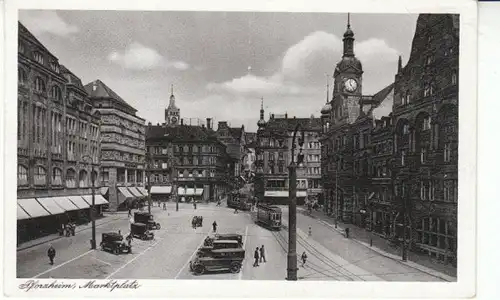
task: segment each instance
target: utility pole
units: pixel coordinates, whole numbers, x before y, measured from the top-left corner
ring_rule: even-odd
[[[291,162],[288,168],[289,170],[289,238],[287,260],[287,276],[286,280],[291,281],[297,281],[297,262],[296,239],[297,234],[296,229],[297,218],[296,211],[296,202],[297,184],[296,180],[297,176],[297,166],[303,162],[304,156],[302,153],[302,148],[304,141],[304,131],[298,141],[300,149],[297,159],[297,164],[295,161],[296,135],[300,126],[300,122],[295,128],[292,141],[291,156]]]
[[[90,161],[91,171],[91,176],[90,174],[91,179],[92,201],[91,210],[90,208],[90,213],[92,228],[92,230],[91,249],[96,249],[96,235],[95,214],[95,181],[93,160],[91,156],[87,155],[82,156],[82,160],[88,160]]]
[[[335,213],[334,215],[335,221],[334,225],[336,229],[338,226],[338,164],[336,160],[335,169]]]

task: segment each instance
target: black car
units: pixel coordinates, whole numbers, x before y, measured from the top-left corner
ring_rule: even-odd
[[[145,212],[135,212],[134,215],[134,222],[146,224],[148,228],[148,230],[159,230],[161,227],[160,223],[155,222],[152,214]]]
[[[229,271],[232,273],[236,273],[240,272],[243,261],[245,257],[245,250],[241,248],[223,248],[221,249],[213,250],[209,252],[206,252],[201,255],[196,256],[190,263],[190,268],[193,273],[197,275],[200,275],[206,272],[215,271]]]
[[[242,248],[241,247],[243,246],[243,242],[242,240],[243,238],[241,234],[232,233],[229,233],[225,234],[216,234],[213,238],[209,236],[205,239],[204,244],[204,246],[212,246],[214,241],[219,240],[228,240],[237,241],[238,243],[238,247]]]
[[[126,244],[123,240],[124,239],[122,235],[118,233],[114,232],[109,232],[111,233],[103,233],[102,235],[102,239],[100,245],[102,250],[106,251],[111,252],[117,255],[121,253],[131,253],[131,247]]]
[[[143,223],[131,223],[131,233],[132,237],[141,239],[142,240],[149,240],[154,239],[154,234],[148,230],[147,225]]]

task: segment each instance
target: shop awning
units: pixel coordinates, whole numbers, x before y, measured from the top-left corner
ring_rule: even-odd
[[[147,190],[143,187],[137,187],[137,191],[138,189],[140,193],[141,192],[144,196],[148,196],[148,194]]]
[[[101,195],[96,194],[94,197],[94,201],[95,205],[99,205],[108,204],[109,202]],[[81,196],[88,204],[90,207],[92,204],[92,195],[85,195]]]
[[[54,197],[52,198],[56,203],[58,205],[66,211],[72,211],[79,210],[79,207],[78,207],[66,197]]]
[[[139,198],[143,198],[145,196],[139,191],[138,191],[136,187],[128,187],[128,189],[132,195]]]
[[[204,190],[201,188],[197,188],[195,191],[195,195],[197,196],[201,196],[202,195]]]
[[[135,198],[128,190],[126,187],[118,187],[118,189],[123,196],[128,199],[129,198]]]
[[[179,187],[178,190],[178,195],[180,196],[184,196],[186,193],[186,189],[181,187]]]
[[[45,197],[43,198],[37,198],[38,202],[48,211],[53,215],[61,214],[65,212],[65,210],[61,207],[54,201],[53,197]]]
[[[45,216],[49,216],[51,214],[34,198],[28,198],[26,199],[18,199],[18,204],[33,218],[41,217]]]
[[[171,194],[172,190],[172,186],[152,186],[151,189],[151,194]]]
[[[29,219],[31,218],[25,210],[19,205],[17,205],[17,220],[22,220]]]
[[[186,191],[185,195],[188,196],[193,196],[195,195],[194,188],[187,188]]]
[[[80,209],[85,209],[90,207],[88,203],[81,197],[83,196],[68,196],[68,199],[72,202]]]
[[[289,197],[289,192],[287,191],[265,191],[264,197]],[[305,191],[297,191],[296,197],[300,198],[307,197],[307,192]]]
[[[109,187],[101,187],[100,190],[101,195],[106,195],[107,191],[108,193]]]

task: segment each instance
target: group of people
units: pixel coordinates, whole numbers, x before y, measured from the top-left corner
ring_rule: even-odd
[[[254,253],[254,262],[253,266],[256,267],[260,266],[259,265],[259,261],[260,263],[264,262],[264,263],[266,262],[265,249],[263,244],[260,248],[258,247],[256,247],[256,249]]]
[[[72,222],[69,222],[65,224],[61,224],[61,228],[59,230],[59,235],[69,237],[70,235],[75,236],[76,224]]]

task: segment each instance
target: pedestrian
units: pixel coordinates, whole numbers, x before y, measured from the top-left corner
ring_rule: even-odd
[[[306,265],[307,255],[306,253],[305,250],[301,256],[302,262],[302,267],[304,267],[305,263]]]
[[[163,202],[163,210],[167,210],[166,203],[167,202]]]
[[[311,227],[309,227],[308,232],[308,236],[311,237],[312,235],[312,231]]]
[[[237,214],[238,213],[238,209],[236,208],[235,207],[234,214]]]
[[[118,230],[118,233],[121,237],[121,230]]]
[[[255,267],[259,266],[259,247],[256,247],[256,249],[254,253],[254,262],[253,267]]]
[[[267,262],[265,256],[265,252],[264,245],[262,245],[260,249],[260,262],[262,262],[263,260],[264,263]]]
[[[213,232],[215,233],[217,230],[217,224],[215,220],[212,225],[213,227]]]
[[[52,265],[54,264],[54,260],[56,253],[56,251],[53,247],[51,243],[50,245],[47,253],[50,261],[50,264]]]
[[[130,206],[128,209],[128,217],[131,217],[132,216],[132,212]]]

